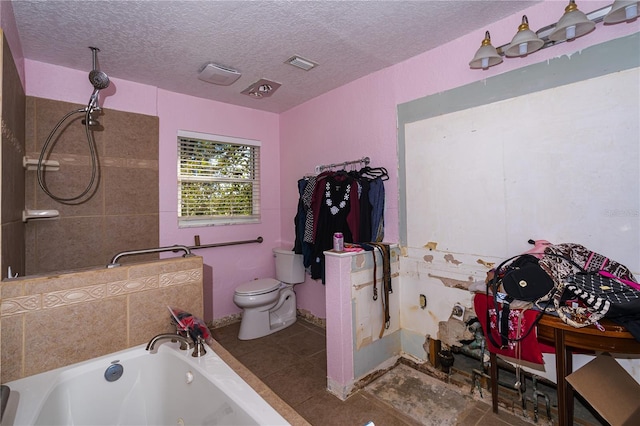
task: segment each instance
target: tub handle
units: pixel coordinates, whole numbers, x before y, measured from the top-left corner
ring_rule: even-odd
[[[192,357],[199,357],[203,356],[207,353],[205,348],[204,339],[200,336],[198,336],[195,343],[195,347],[192,353]]]

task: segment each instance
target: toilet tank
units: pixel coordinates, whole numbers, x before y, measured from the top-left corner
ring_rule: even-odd
[[[275,256],[276,274],[276,279],[284,283],[293,284],[303,283],[305,280],[305,269],[303,263],[303,256],[292,251],[277,249],[273,250]]]

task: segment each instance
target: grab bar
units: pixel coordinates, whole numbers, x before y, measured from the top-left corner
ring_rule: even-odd
[[[189,247],[182,245],[172,245],[174,246],[145,249],[127,251],[121,252],[115,255],[107,266],[107,268],[113,268],[121,265],[117,262],[121,257],[133,255],[138,255],[143,254],[164,252],[171,251],[176,252],[181,250],[185,252],[184,257],[194,256],[190,251]]]
[[[215,243],[203,245],[200,245],[200,240],[199,235],[196,235],[195,238],[196,245],[187,247],[191,250],[207,248],[227,246],[255,243],[261,243],[265,240],[260,236],[253,240],[247,240],[227,242],[219,243]]]

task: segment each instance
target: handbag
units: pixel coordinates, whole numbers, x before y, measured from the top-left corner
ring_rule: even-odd
[[[629,316],[638,316],[640,312],[640,292],[623,281],[637,283],[630,270],[625,266],[598,253],[592,251],[581,245],[572,243],[564,243],[547,247],[543,256],[539,263],[544,270],[552,277],[557,290],[553,296],[553,308],[562,321],[574,327],[580,328],[596,323],[605,316],[611,318],[625,318]]]
[[[565,285],[565,296],[568,300],[569,305],[558,305],[556,310],[561,319],[568,324],[579,328],[594,324],[602,318],[616,319],[640,314],[640,291],[632,287],[613,276],[609,274],[604,275],[598,272],[594,273],[577,273],[567,277]],[[576,307],[576,302],[570,299],[574,299],[579,302]]]
[[[547,306],[539,313],[526,331],[518,338],[509,335],[510,304],[517,300],[529,302],[534,302],[554,292],[554,282],[551,278],[538,264],[538,258],[530,254],[520,254],[512,257],[502,262],[496,269],[493,277],[487,284],[487,294],[491,289],[494,299],[494,305],[499,314],[498,329],[501,340],[499,345],[489,333],[488,338],[495,347],[505,348],[509,342],[520,341],[525,339],[535,327],[551,302],[551,297],[547,298]],[[490,323],[489,314],[487,310],[487,323]],[[500,292],[500,285],[504,292]]]
[[[546,295],[554,289],[554,283],[550,276],[539,266],[537,257],[529,254],[525,254],[519,256],[505,268],[504,274],[501,279],[503,288],[506,294],[516,300],[520,300],[530,302],[534,302]],[[499,266],[498,271],[501,271]]]

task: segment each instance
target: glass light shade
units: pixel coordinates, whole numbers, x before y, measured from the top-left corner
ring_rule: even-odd
[[[522,24],[518,27],[518,31],[505,51],[505,55],[508,57],[512,57],[523,56],[536,51],[543,47],[544,41],[539,38],[536,33],[529,29],[528,21],[526,16],[523,16],[522,20]]]
[[[499,64],[503,61],[502,57],[498,54],[496,48],[491,45],[490,36],[488,30],[485,34],[485,38],[482,42],[481,47],[477,51],[474,57],[470,63],[469,61],[469,66],[473,69],[480,69],[478,68],[486,69],[489,67]]]
[[[633,0],[635,1],[616,0],[613,4],[611,9],[608,14],[604,18],[604,24],[613,24],[632,20],[638,17],[638,6],[640,2]]]
[[[585,14],[578,9],[574,1],[571,0],[569,4],[565,9],[565,14],[561,17],[552,33],[549,36],[549,40],[554,41],[559,41],[570,40],[584,35],[592,31],[595,27],[595,23],[589,20]]]

